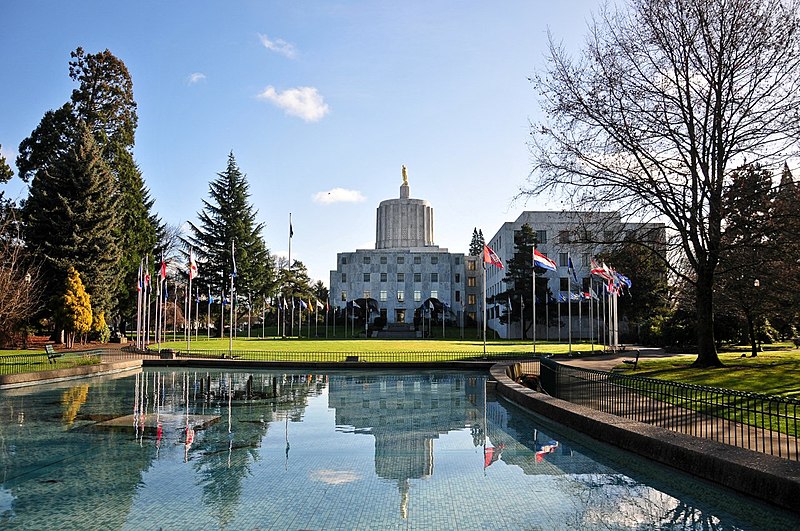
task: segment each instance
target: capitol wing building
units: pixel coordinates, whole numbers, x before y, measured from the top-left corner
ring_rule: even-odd
[[[330,273],[330,295],[332,303],[343,310],[350,300],[363,299],[368,302],[370,321],[381,316],[388,323],[413,324],[416,310],[434,306],[438,316],[444,310],[445,318],[458,322],[466,310],[471,316],[476,309],[465,307],[466,261],[475,262],[475,257],[467,257],[462,253],[452,253],[434,244],[434,209],[426,200],[411,198],[406,170],[404,165],[399,198],[381,201],[377,209],[375,248],[337,253],[337,268]],[[470,265],[475,272],[475,263]]]

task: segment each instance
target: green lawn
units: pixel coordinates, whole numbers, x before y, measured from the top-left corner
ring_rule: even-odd
[[[695,356],[679,356],[655,359],[641,359],[636,370],[625,370],[623,373],[684,383],[724,388],[742,391],[800,399],[800,349],[787,349],[785,350],[769,350],[762,352],[755,358],[742,358],[740,351],[721,353],[720,358],[726,367],[710,369],[698,369],[689,367],[695,360]]]

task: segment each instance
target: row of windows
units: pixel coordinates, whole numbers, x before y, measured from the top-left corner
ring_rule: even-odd
[[[422,291],[418,290],[413,290],[413,298],[414,302],[418,302],[422,301]],[[388,290],[381,290],[378,295],[380,301],[385,303],[388,299]],[[398,302],[405,302],[405,293],[402,289],[396,292],[396,297]],[[348,292],[344,289],[341,293],[341,301],[348,301]],[[365,290],[363,293],[363,298],[367,299],[372,298],[372,294],[370,290]],[[438,290],[432,290],[430,293],[430,298],[439,299]],[[460,303],[461,299],[460,291],[455,291],[455,301]],[[473,301],[469,304],[474,304],[475,295],[469,295]]]
[[[422,282],[422,273],[413,273],[413,281],[417,283]],[[435,272],[430,274],[430,282],[439,282],[439,274]],[[405,282],[405,273],[396,273],[396,282]],[[372,277],[372,273],[363,273],[363,282],[371,282]],[[380,276],[380,282],[388,282],[388,274],[384,272],[379,274]],[[347,283],[347,277],[346,273],[341,273],[341,283]],[[454,282],[457,284],[460,283],[460,274],[455,274]],[[467,284],[474,286],[474,281],[472,284]],[[472,278],[468,280],[475,280]]]
[[[434,255],[435,256],[430,256],[430,265],[437,265],[439,262],[439,257]],[[422,263],[422,257],[417,255],[418,256],[413,256],[413,264],[417,265]],[[371,264],[372,256],[363,256],[362,259],[363,264]],[[388,256],[379,256],[379,264],[388,264]],[[396,256],[396,264],[405,264],[405,256]],[[348,262],[348,258],[344,255],[341,259],[341,263],[345,266]],[[455,256],[455,264],[460,265],[461,256]]]

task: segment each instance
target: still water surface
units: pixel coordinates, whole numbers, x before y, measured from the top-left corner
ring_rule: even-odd
[[[334,371],[322,372],[186,370],[169,369],[0,392],[0,529],[685,529],[799,529],[800,518],[591,441],[486,394],[484,373],[437,371],[409,372]]]

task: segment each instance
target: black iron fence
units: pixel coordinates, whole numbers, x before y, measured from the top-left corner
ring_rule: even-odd
[[[107,351],[100,349],[95,350],[73,351],[60,350],[51,355],[45,352],[39,353],[26,353],[0,356],[0,375],[18,374],[20,373],[67,368],[84,365],[99,364],[103,356]]]
[[[574,367],[560,364],[550,359],[542,359],[540,365],[540,381],[543,389],[554,397],[611,414],[666,428],[679,432],[794,460],[800,460],[800,424],[798,420],[799,400],[654,379]]]
[[[160,353],[154,350],[140,351],[126,348],[119,352],[120,357],[156,357],[173,356],[177,358],[223,359],[308,363],[351,362],[388,363],[415,363],[459,361],[484,361],[518,359],[529,359],[531,354],[522,352],[495,352],[491,353],[454,351],[342,351],[337,352],[323,351],[304,352],[298,351],[259,351],[218,349],[164,350]]]

